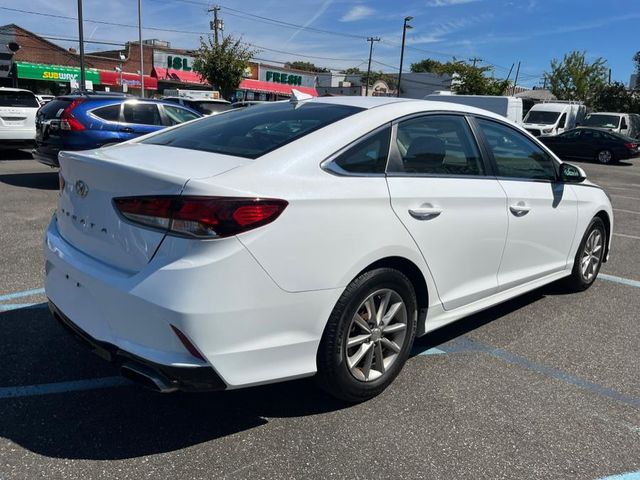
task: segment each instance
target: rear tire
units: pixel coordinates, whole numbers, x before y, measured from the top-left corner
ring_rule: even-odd
[[[417,303],[415,291],[409,279],[400,271],[389,268],[379,268],[361,274],[348,285],[331,313],[318,350],[316,380],[320,387],[336,398],[353,403],[365,401],[381,393],[397,376],[407,359],[415,337],[417,321]]]
[[[597,161],[602,164],[610,164],[615,162],[616,161],[612,151],[607,149],[598,152],[596,156],[596,161]]]
[[[599,217],[595,217],[591,222],[584,235],[575,257],[572,273],[564,282],[567,289],[573,292],[579,292],[588,289],[594,282],[599,272],[602,262],[607,242],[607,234],[605,226],[603,222]]]

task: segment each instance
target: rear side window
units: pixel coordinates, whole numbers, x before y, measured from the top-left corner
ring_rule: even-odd
[[[142,143],[161,145],[225,154],[254,159],[283,146],[312,132],[363,110],[359,107],[310,102],[294,105],[288,102],[279,102],[260,105],[246,109],[242,109],[222,115],[216,115],[155,135]]]
[[[0,90],[0,107],[18,107],[39,108],[40,105],[35,95],[30,92],[20,91],[4,91]]]
[[[120,104],[116,104],[118,105],[113,105],[99,108],[92,111],[93,115],[94,115],[104,120],[109,121],[115,122],[119,121],[120,113]]]
[[[340,155],[327,166],[328,169],[337,173],[371,174],[376,173],[380,174],[385,172],[390,140],[391,128],[387,127],[380,131],[369,136],[350,148]]]
[[[547,180],[554,181],[557,177],[554,162],[546,152],[523,134],[511,128],[496,122],[478,118],[476,121],[482,132],[493,155],[498,171],[498,175],[502,177],[527,179],[532,180]]]
[[[164,110],[167,120],[166,124],[170,126],[176,125],[181,123],[195,119],[199,117],[193,113],[183,108],[165,105]]]
[[[394,166],[393,170],[407,174],[450,175],[484,175],[484,169],[479,152],[467,123],[463,117],[450,115],[426,115],[426,116],[410,119],[399,123],[397,129],[396,145],[401,158],[401,164]]]
[[[124,121],[127,123],[149,125],[162,125],[162,123],[158,108],[156,104],[148,103],[125,103],[123,109]]]

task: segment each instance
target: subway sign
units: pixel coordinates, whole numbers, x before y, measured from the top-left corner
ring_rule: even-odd
[[[25,62],[16,62],[18,78],[28,79],[43,80],[68,83],[75,82],[79,82],[81,74],[80,69],[76,67],[70,67],[54,65],[36,64]],[[100,84],[100,78],[99,71],[95,69],[85,69],[85,74],[86,80],[93,82],[95,84]]]
[[[302,76],[294,74],[289,74],[282,72],[266,71],[266,81],[291,85],[302,86]]]

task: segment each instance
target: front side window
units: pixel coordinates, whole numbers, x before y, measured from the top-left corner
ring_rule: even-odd
[[[167,145],[174,147],[231,155],[254,159],[279,148],[308,134],[363,110],[358,107],[317,102],[302,102],[298,104],[292,104],[288,102],[274,102],[237,110],[228,114],[209,116],[197,122],[189,123],[166,132],[162,132],[143,141],[148,144]]]
[[[125,103],[123,111],[124,119],[126,123],[149,125],[162,125],[162,123],[157,105],[150,103]]]
[[[475,119],[485,138],[489,148],[494,157],[499,176],[503,177],[536,180],[546,180],[555,181],[557,177],[553,160],[546,152],[523,134],[509,127],[496,122],[483,119]]]
[[[394,163],[392,168],[397,172],[412,174],[447,175],[484,175],[484,170],[480,155],[466,120],[462,116],[446,115],[427,115],[420,117],[400,122],[397,127],[396,146],[401,159],[400,164]]]
[[[167,119],[166,124],[170,126],[176,125],[188,121],[193,120],[199,117],[193,113],[183,108],[166,105],[165,104],[164,109]]]
[[[390,126],[380,131],[369,136],[348,149],[332,162],[329,169],[338,173],[371,174],[383,174],[385,171],[388,154],[391,131]]]

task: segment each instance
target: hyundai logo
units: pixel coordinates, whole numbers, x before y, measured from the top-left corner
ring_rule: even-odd
[[[81,180],[78,180],[75,184],[75,190],[76,194],[80,196],[81,198],[85,198],[89,192],[89,188],[87,184]]]

